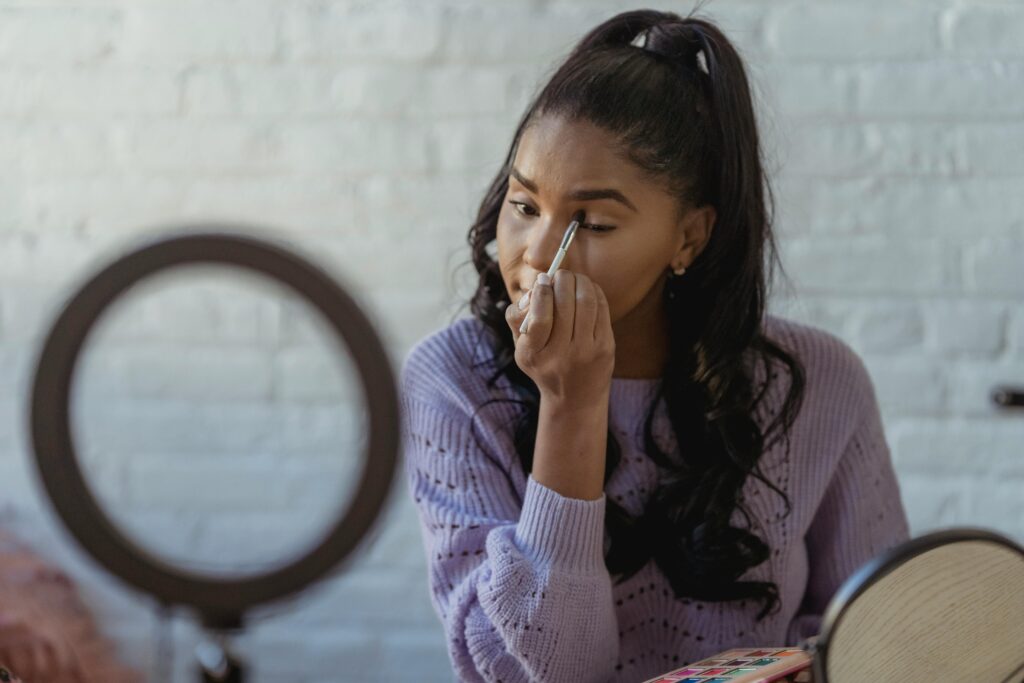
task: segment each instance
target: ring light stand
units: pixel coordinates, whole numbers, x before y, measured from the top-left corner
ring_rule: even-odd
[[[391,364],[370,322],[350,295],[323,271],[292,252],[268,242],[241,234],[241,226],[215,225],[212,232],[193,232],[190,226],[169,236],[161,237],[113,261],[88,280],[62,308],[46,338],[37,362],[31,398],[30,430],[38,473],[54,509],[74,538],[103,568],[132,586],[155,597],[163,607],[184,606],[196,610],[205,629],[220,634],[197,649],[203,681],[243,681],[243,664],[230,653],[223,634],[242,630],[246,613],[256,606],[291,595],[322,578],[349,556],[368,532],[385,503],[394,474],[398,447],[399,405]],[[363,467],[354,497],[318,543],[303,556],[263,573],[237,578],[189,572],[158,559],[123,535],[101,508],[82,475],[71,432],[69,400],[77,359],[95,323],[110,304],[145,277],[185,264],[210,264],[236,266],[278,280],[315,307],[354,357],[369,415],[369,432]]]

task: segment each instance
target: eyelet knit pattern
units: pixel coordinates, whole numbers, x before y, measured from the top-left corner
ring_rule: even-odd
[[[793,645],[818,631],[824,609],[842,582],[866,561],[910,536],[872,382],[861,360],[849,346],[823,329],[768,315],[764,332],[804,362],[807,380],[802,408],[788,439],[777,441],[761,457],[761,471],[788,495],[794,510],[785,516],[785,502],[760,481],[750,477],[740,492],[758,533],[772,549],[770,559],[745,573],[743,580],[770,580],[778,584],[782,610],[757,623],[758,604],[748,601],[713,603],[677,597],[653,560],[626,582],[614,586],[603,562],[608,540],[604,531],[605,503],[610,497],[632,514],[639,514],[658,484],[658,467],[643,451],[643,420],[660,380],[612,378],[608,426],[622,448],[622,458],[599,500],[566,498],[523,472],[513,445],[512,427],[521,408],[507,402],[478,407],[497,394],[485,385],[492,366],[473,367],[489,353],[487,330],[474,318],[461,319],[418,342],[406,357],[401,373],[403,461],[408,489],[418,510],[432,602],[443,626],[452,665],[459,680],[513,683],[532,681],[639,681],[728,648]],[[756,417],[762,426],[780,408],[787,387],[782,374],[758,372],[754,381],[770,383],[768,398]],[[657,407],[652,428],[657,443],[670,452],[687,447],[672,432],[663,399]],[[738,511],[733,524],[745,524]]]

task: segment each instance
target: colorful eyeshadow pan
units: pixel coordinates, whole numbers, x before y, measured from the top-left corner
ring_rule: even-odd
[[[806,666],[809,662],[808,653],[800,649],[774,649],[735,649],[721,652],[711,658],[700,661],[662,675],[655,680],[649,680],[648,683],[734,683],[738,679],[761,679],[766,675],[775,676],[784,672],[796,672],[802,663]]]

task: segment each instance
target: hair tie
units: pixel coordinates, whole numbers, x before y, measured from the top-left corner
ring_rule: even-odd
[[[649,29],[643,29],[630,41],[630,45],[635,46],[639,48],[644,49],[646,46],[647,37]]]
[[[697,51],[696,56],[696,61],[699,69],[705,73],[705,74],[710,75],[709,70],[707,64],[706,56],[703,47]]]
[[[662,56],[674,63],[680,64],[679,55],[674,53],[665,52],[659,49],[655,49],[653,45],[648,45],[648,39],[650,32],[658,28],[658,26],[653,26],[646,29],[642,29],[628,44]],[[697,49],[694,58],[697,69],[705,74],[710,75],[707,61],[702,42],[702,46]],[[692,29],[699,31],[699,28]]]

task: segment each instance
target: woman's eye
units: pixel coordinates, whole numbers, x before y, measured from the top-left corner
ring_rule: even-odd
[[[514,200],[509,200],[508,203],[514,206],[517,212],[528,217],[535,217],[537,214],[527,213],[524,211],[527,209],[533,210],[533,207],[523,202],[519,202]],[[604,225],[602,224],[582,223],[581,226],[594,232],[607,232],[614,229],[615,226]]]
[[[517,212],[529,216],[533,216],[533,214],[524,213],[524,207],[527,209],[533,209],[529,205],[524,203],[513,200],[509,200],[508,203],[514,206]]]

